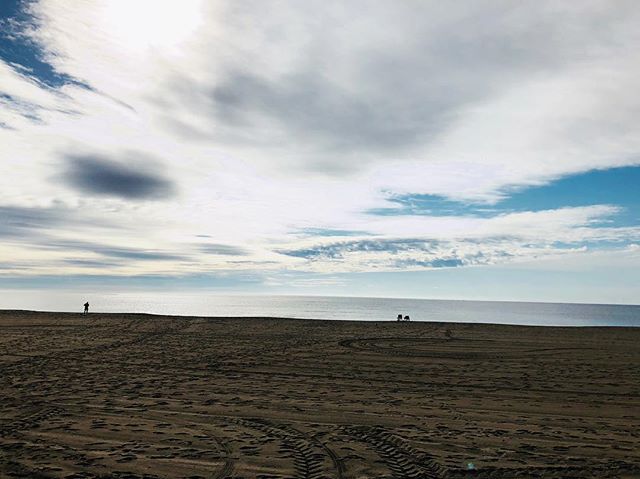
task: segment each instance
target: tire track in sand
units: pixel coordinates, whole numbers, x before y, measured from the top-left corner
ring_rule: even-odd
[[[395,478],[402,479],[438,479],[446,477],[446,469],[439,465],[428,455],[412,447],[403,440],[380,427],[362,426],[343,427],[344,432],[358,440],[371,445],[386,463]]]
[[[256,419],[236,418],[232,421],[244,426],[255,429],[269,436],[279,439],[283,444],[284,449],[290,452],[293,457],[295,472],[295,477],[306,479],[323,479],[327,477],[326,470],[326,458],[329,458],[333,466],[334,478],[343,479],[344,466],[342,461],[334,451],[317,439],[313,438],[289,425],[275,424],[263,419]]]

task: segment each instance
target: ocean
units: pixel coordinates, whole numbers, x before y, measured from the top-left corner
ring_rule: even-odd
[[[349,297],[241,295],[222,295],[203,292],[149,292],[102,292],[83,295],[75,292],[7,290],[0,292],[0,308],[54,311],[72,311],[81,312],[83,303],[89,300],[92,312],[130,312],[175,315],[240,317],[247,316],[372,321],[394,321],[398,314],[409,315],[413,321],[436,321],[530,325],[575,326],[629,326],[640,327],[640,305],[612,305],[511,302]]]

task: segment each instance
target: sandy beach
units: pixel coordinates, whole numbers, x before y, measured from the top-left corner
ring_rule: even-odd
[[[470,324],[328,321],[246,318],[167,317],[132,314],[79,314],[0,311],[0,477],[57,478],[461,478],[465,477],[632,478],[640,476],[640,328],[557,328]]]

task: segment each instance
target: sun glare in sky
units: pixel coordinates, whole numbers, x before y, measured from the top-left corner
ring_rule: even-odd
[[[110,33],[111,39],[135,51],[143,51],[152,48],[176,48],[190,38],[202,24],[203,16],[203,0],[164,1],[152,0],[112,0],[101,4],[100,14],[106,32]]]

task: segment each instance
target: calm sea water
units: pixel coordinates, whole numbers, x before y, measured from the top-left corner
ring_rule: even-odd
[[[177,315],[210,316],[259,316],[322,319],[376,320],[394,320],[399,313],[410,315],[412,320],[538,325],[587,326],[640,326],[640,306],[507,302],[373,298],[327,297],[309,296],[260,296],[214,295],[203,292],[191,293],[121,293],[106,292],[83,295],[71,292],[0,291],[0,309],[24,309],[58,311],[81,311],[85,300],[91,302],[91,312],[134,312]]]

